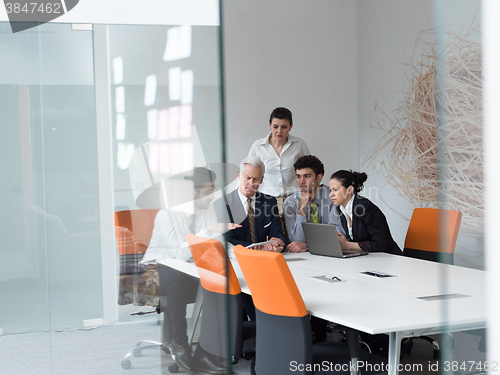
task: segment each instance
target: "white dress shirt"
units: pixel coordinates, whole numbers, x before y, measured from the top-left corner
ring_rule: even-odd
[[[352,220],[353,202],[353,196],[345,207],[341,204],[339,208],[344,215],[346,219],[350,238],[352,239]]]
[[[190,227],[192,220],[192,214],[188,214],[172,209],[167,210],[160,210],[155,219],[153,232],[150,244],[141,262],[145,263],[165,258],[175,258],[185,260],[189,260],[192,256],[190,250],[185,238],[186,234],[191,233]],[[206,228],[211,224],[217,223],[217,218],[213,207],[211,204],[207,210],[201,210],[196,213],[195,228],[195,235],[206,238],[214,238],[222,241],[221,233],[209,233]]]
[[[287,140],[280,155],[279,156],[273,147],[268,141],[272,133],[267,136],[254,142],[249,151],[248,156],[260,157],[265,166],[265,174],[263,182],[259,187],[259,191],[275,197],[292,194],[298,190],[298,185],[296,181],[296,175],[293,165],[299,157],[310,154],[309,148],[304,141],[300,138],[289,135]]]
[[[240,192],[239,187],[238,190],[238,195],[241,201],[245,211],[245,215],[248,216],[248,198]],[[255,193],[251,198],[251,203],[255,214]]]

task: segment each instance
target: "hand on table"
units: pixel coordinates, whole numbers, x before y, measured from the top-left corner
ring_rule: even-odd
[[[265,251],[280,252],[283,250],[284,246],[284,244],[282,240],[278,238],[274,237],[273,237],[269,240],[274,241],[270,243],[262,246],[260,246],[259,250]]]
[[[337,232],[338,238],[340,243],[341,249],[346,250],[360,250],[357,244],[357,242],[352,242],[347,240],[347,238],[342,234]]]
[[[306,243],[302,242],[298,242],[294,241],[287,246],[287,251],[292,253],[305,252],[307,251],[307,248]]]

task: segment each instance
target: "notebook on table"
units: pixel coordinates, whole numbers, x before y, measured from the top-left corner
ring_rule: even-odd
[[[341,258],[349,258],[369,254],[369,252],[352,250],[342,250],[340,244],[337,234],[336,225],[302,222],[302,225],[306,240],[308,249],[311,254]]]

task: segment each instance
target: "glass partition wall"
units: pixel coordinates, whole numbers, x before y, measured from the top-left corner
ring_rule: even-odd
[[[435,204],[431,205],[442,210],[439,223],[440,234],[439,245],[440,253],[436,261],[479,270],[485,270],[485,185],[484,165],[485,157],[483,131],[483,89],[484,85],[483,64],[483,34],[480,2],[471,2],[457,12],[462,18],[461,22],[456,21],[460,16],[451,13],[453,6],[451,2],[435,1],[433,5],[435,29],[433,42],[427,45],[428,58],[422,58],[421,76],[428,75],[419,81],[419,88],[414,91],[421,101],[415,101],[416,111],[421,110],[428,104],[432,104],[435,129],[435,151],[425,155],[433,154],[433,162],[427,161],[427,166],[435,170],[435,177],[431,181]],[[487,360],[486,327],[479,329],[469,329],[465,323],[463,331],[451,328],[449,323],[460,313],[454,298],[469,299],[469,295],[457,292],[460,288],[452,269],[444,268],[440,276],[440,298],[442,302],[440,313],[445,326],[439,338],[440,352],[439,370],[443,373],[490,372],[495,364]],[[467,284],[484,290],[486,286],[485,272],[478,272],[476,280],[468,280]],[[445,210],[460,212],[459,229],[453,237],[453,218]],[[433,92],[426,101],[420,94],[429,86]],[[475,308],[480,311],[486,311],[486,301],[478,301]],[[431,86],[426,85],[433,81]]]
[[[163,305],[156,266],[139,264],[149,244],[158,209],[187,217],[196,211],[199,190],[192,172],[202,167],[214,171],[215,196],[219,195],[224,182],[219,44],[219,28],[208,26],[165,26],[97,25],[78,29],[69,24],[47,24],[12,35],[9,23],[0,23],[0,84],[2,179],[1,183],[2,233],[3,243],[0,249],[0,333],[0,374],[24,373],[55,374],[123,373],[122,366],[140,374],[165,372],[173,361],[159,349],[137,352],[125,362],[123,357],[141,340],[163,341],[160,325],[164,317],[155,313],[159,304]],[[193,310],[194,298],[187,307],[188,324]],[[182,229],[175,225],[176,236],[183,236]],[[154,313],[146,315],[130,315],[141,311]],[[214,198],[210,191],[200,198]],[[222,323],[220,335],[226,337]]]
[[[458,372],[463,373],[485,370],[486,348],[486,335],[483,327],[486,323],[486,303],[481,293],[486,287],[486,273],[485,220],[486,202],[484,198],[485,187],[483,136],[483,67],[484,39],[482,23],[484,1],[455,2],[444,0],[413,2],[359,0],[357,6],[359,139],[361,167],[369,176],[363,193],[381,208],[386,217],[393,237],[405,254],[442,263],[452,263],[454,267],[427,262],[417,283],[410,287],[423,297],[430,296],[434,299],[419,306],[437,322],[419,332],[414,328],[411,333],[416,336],[429,336],[436,340],[432,344],[420,339],[406,342],[407,352],[402,359],[402,364],[422,364],[424,373]],[[460,315],[462,310],[477,312],[477,319],[474,323]],[[478,291],[479,298],[474,300],[472,291]],[[455,213],[458,218],[458,225],[452,220]],[[438,213],[436,220],[431,222],[432,215]],[[468,276],[456,276],[459,271]]]
[[[0,124],[1,187],[0,306],[0,374],[81,374],[166,373],[174,362],[164,351],[153,349],[123,358],[140,340],[171,341],[164,334],[166,295],[161,285],[162,273],[152,263],[159,255],[145,252],[153,237],[154,220],[159,212],[169,212],[169,218],[184,218],[184,226],[190,226],[202,200],[211,198],[196,181],[195,172],[207,168],[216,199],[238,170],[224,159],[219,32],[219,27],[178,25],[164,26],[102,25],[74,28],[69,24],[47,24],[12,35],[9,23],[0,23]],[[361,154],[374,156],[360,170],[374,171],[368,181],[381,180],[376,197],[366,196],[377,202],[386,216],[397,244],[402,248],[413,209],[423,207],[458,210],[463,214],[453,264],[478,270],[478,280],[457,280],[451,267],[431,267],[420,285],[397,285],[395,289],[410,288],[423,300],[437,326],[415,329],[414,336],[430,335],[439,342],[441,360],[433,358],[433,346],[415,339],[413,355],[404,355],[401,364],[419,365],[425,374],[481,372],[495,365],[487,362],[486,331],[476,322],[459,321],[458,300],[467,301],[469,296],[461,290],[483,289],[485,261],[482,105],[482,41],[479,2],[467,2],[469,8],[456,7],[455,2],[357,1],[358,45],[358,107],[360,111],[358,129]],[[191,333],[197,284],[182,284],[179,294],[189,294],[186,333]],[[182,227],[178,223],[171,227],[176,246],[188,252]],[[214,331],[226,339],[226,308],[220,308]],[[393,15],[396,7],[412,21],[411,28]],[[368,126],[382,131],[382,137],[367,140]],[[414,41],[413,58],[405,53],[409,39]],[[328,124],[310,125],[329,134]],[[450,244],[448,239],[441,235],[441,249]],[[450,228],[441,220],[440,229],[442,235]],[[270,83],[274,74],[260,71]],[[384,153],[378,149],[380,139],[384,145]],[[370,149],[377,146],[375,157]],[[201,334],[199,325],[194,338]]]
[[[1,23],[0,27],[1,59],[1,80],[2,146],[2,236],[4,240],[0,252],[2,302],[0,312],[3,334],[38,331],[61,330],[71,327],[82,327],[84,320],[102,315],[102,296],[99,228],[99,210],[96,131],[92,42],[92,32],[73,32],[70,25],[48,24],[28,32],[12,34],[8,23]]]

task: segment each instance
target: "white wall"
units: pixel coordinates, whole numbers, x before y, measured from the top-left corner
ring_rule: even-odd
[[[301,0],[243,1],[226,0],[223,4],[225,75],[227,161],[237,164],[246,156],[252,143],[257,139],[265,137],[269,131],[268,118],[274,107],[285,106],[292,111],[294,120],[293,135],[303,138],[313,153],[324,162],[327,175],[341,168],[358,168],[358,162],[356,37],[356,2],[348,0],[317,0],[305,2]]]
[[[389,159],[388,155],[392,150],[388,148],[370,163],[366,161],[367,155],[375,149],[382,134],[374,132],[373,126],[379,124],[388,130],[395,112],[406,97],[410,85],[411,73],[410,66],[421,61],[424,44],[415,41],[420,32],[437,28],[443,31],[459,32],[467,25],[476,25],[481,22],[480,1],[435,1],[431,0],[413,1],[383,0],[358,0],[357,18],[358,36],[359,146],[361,168],[368,173],[369,178],[365,186],[365,193],[371,188],[378,188],[379,196],[372,190],[366,195],[383,210],[386,215],[394,238],[401,248],[403,247],[407,229],[414,206],[394,188],[383,175],[388,173],[383,164],[381,174],[375,168]],[[484,267],[484,244],[481,232],[473,236],[460,235],[457,243],[455,255],[455,264],[479,268]]]
[[[413,208],[411,204],[399,196],[395,189],[387,183],[383,175],[375,170],[375,166],[384,161],[386,156],[383,152],[370,164],[364,163],[367,154],[372,151],[380,136],[371,127],[381,112],[392,112],[403,99],[402,91],[406,84],[405,77],[406,67],[403,63],[413,56],[414,38],[422,30],[432,28],[432,1],[397,1],[391,0],[369,1],[359,0],[358,5],[357,21],[358,33],[358,69],[359,129],[360,161],[362,168],[369,176],[365,186],[365,195],[381,208],[386,215],[393,237],[402,249],[409,222],[400,217],[402,211],[409,220]],[[389,118],[381,123],[389,128]],[[374,188],[378,188],[379,194],[376,194]]]

